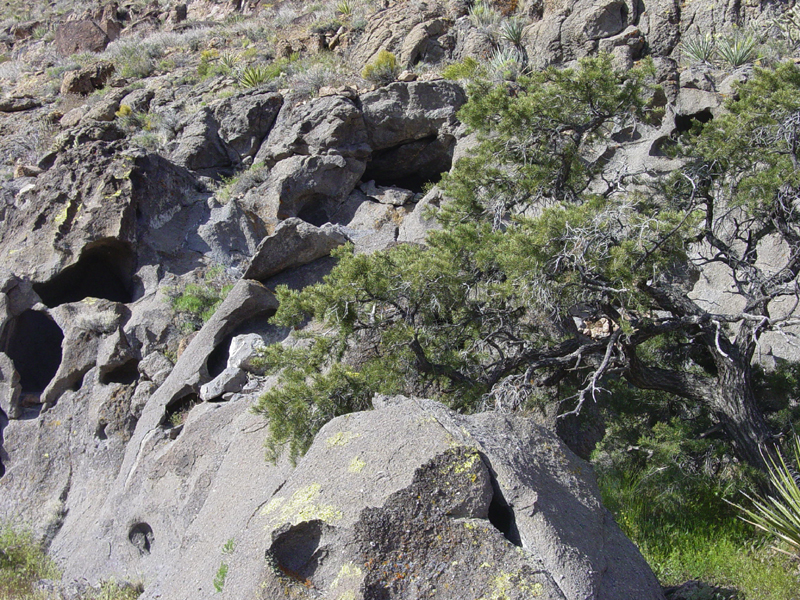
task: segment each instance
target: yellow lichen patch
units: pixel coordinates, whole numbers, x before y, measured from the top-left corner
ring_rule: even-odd
[[[330,505],[319,504],[314,502],[321,490],[321,486],[317,484],[312,484],[298,490],[287,500],[276,498],[270,501],[262,511],[263,515],[274,514],[272,522],[290,522],[294,524],[305,521],[318,520],[328,523],[341,519],[343,515],[341,511]]]
[[[462,474],[469,471],[472,471],[477,461],[479,461],[480,457],[477,451],[472,447],[469,451],[469,455],[461,464],[455,465],[454,470],[455,474]]]
[[[491,582],[491,590],[490,595],[482,597],[478,600],[511,600],[511,593],[514,592],[516,597],[535,597],[539,596],[543,593],[544,589],[541,583],[537,582],[529,582],[518,574],[506,572],[500,572]]]
[[[359,473],[366,467],[366,462],[356,455],[350,463],[347,470],[351,473]]]
[[[61,225],[66,221],[69,207],[71,206],[69,202],[56,216],[54,219],[55,225]]]
[[[345,446],[351,442],[354,439],[361,436],[357,433],[347,432],[339,432],[326,439],[326,444],[331,447],[336,446]]]
[[[360,578],[363,573],[362,569],[353,562],[348,562],[343,565],[336,577],[333,581],[330,589],[333,590],[340,585],[343,580],[348,579]]]

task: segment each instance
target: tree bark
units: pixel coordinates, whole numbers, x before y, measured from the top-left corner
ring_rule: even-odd
[[[749,364],[741,364],[734,356],[722,357],[717,361],[718,373],[717,377],[704,376],[680,371],[673,371],[645,366],[636,356],[634,348],[625,348],[629,365],[624,377],[637,388],[658,390],[700,402],[706,405],[723,428],[733,445],[734,452],[738,459],[766,473],[767,463],[764,457],[774,455],[774,447],[770,430],[756,402],[750,379],[751,369]]]
[[[749,365],[737,365],[735,361],[730,361],[725,365],[720,367],[715,388],[709,400],[711,409],[732,442],[737,457],[751,465],[765,472],[767,468],[765,457],[773,455],[775,451],[771,432],[757,404],[750,380],[751,369]]]

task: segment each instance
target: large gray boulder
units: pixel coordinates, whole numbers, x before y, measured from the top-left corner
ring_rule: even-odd
[[[571,453],[554,434],[526,419],[490,413],[467,417],[458,415],[431,401],[395,397],[376,399],[377,410],[340,417],[323,427],[305,458],[256,518],[271,539],[267,552],[269,567],[263,569],[267,597],[275,599],[323,597],[472,599],[494,597],[513,599],[545,598],[571,600],[663,600],[659,584],[637,549],[622,533],[601,504],[590,466]],[[232,569],[229,582],[235,590],[238,583]]]
[[[355,65],[363,66],[373,61],[382,49],[396,54],[400,66],[408,67],[421,60],[437,63],[444,55],[449,44],[447,39],[442,39],[448,28],[445,7],[437,1],[415,0],[411,2],[397,3],[373,15],[349,56]]]
[[[279,224],[274,233],[263,240],[259,245],[244,274],[245,278],[263,281],[284,270],[300,266],[327,255],[335,248],[345,243],[346,238],[337,228],[329,226],[319,228],[296,218],[289,218]]]
[[[459,124],[456,114],[458,110],[466,101],[466,94],[457,83],[443,80],[426,82],[394,83],[384,88],[362,95],[360,101],[368,134],[369,143],[374,151],[382,150],[425,138],[442,136],[454,134]]]
[[[177,146],[170,156],[172,161],[191,170],[207,174],[214,174],[227,171],[238,162],[239,158],[236,152],[225,143],[220,136],[220,126],[217,122],[210,107],[204,107],[189,119],[182,132]]]
[[[255,90],[249,90],[219,101],[212,105],[216,120],[219,124],[218,133],[223,141],[238,154],[240,161],[254,156],[272,127],[283,103],[283,97],[276,93],[266,93]]]
[[[313,224],[320,225],[329,220],[328,216],[349,194],[361,178],[366,168],[365,161],[334,154],[331,155],[293,156],[281,161],[270,171],[267,181],[247,193],[243,199],[243,205],[267,223],[272,223],[292,217],[299,217]]]
[[[315,99],[308,102],[285,108],[281,111],[276,123],[256,156],[256,162],[264,162],[271,165],[295,155],[314,155],[335,153],[344,157],[365,160],[370,154],[364,122],[361,112],[351,100],[342,96],[334,95]]]

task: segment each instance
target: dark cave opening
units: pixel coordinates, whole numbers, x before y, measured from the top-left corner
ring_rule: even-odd
[[[22,394],[40,394],[48,385],[58,370],[62,357],[62,344],[64,337],[62,330],[51,318],[44,313],[28,309],[12,320],[2,349],[11,359],[20,377]]]
[[[132,277],[135,265],[135,255],[128,245],[114,240],[99,243],[85,250],[77,262],[67,268],[47,282],[34,284],[33,289],[47,306],[51,308],[67,303],[80,301],[88,297],[94,297],[127,304],[133,300],[133,288]]]
[[[222,342],[217,345],[209,355],[207,362],[207,367],[210,378],[213,379],[220,375],[225,370],[229,356],[230,345],[233,337],[233,335],[229,335],[224,338]]]
[[[330,219],[328,212],[323,203],[313,201],[308,203],[298,212],[297,217],[298,218],[308,223],[319,227],[327,223]]]
[[[191,392],[178,398],[167,404],[164,416],[161,421],[162,426],[168,428],[174,428],[181,427],[185,421],[188,414],[194,406],[202,402],[196,393]]]
[[[135,524],[130,530],[128,537],[130,542],[138,549],[141,555],[145,555],[150,554],[152,545],[154,541],[154,536],[152,528],[149,524],[143,522]]]
[[[367,164],[362,180],[367,181],[374,180],[378,186],[395,186],[410,190],[416,193],[422,192],[427,185],[439,183],[442,173],[449,171],[452,165],[455,140],[451,138],[441,138],[435,135],[374,152],[372,158]]]
[[[492,484],[494,492],[488,511],[488,519],[493,526],[500,531],[507,540],[516,546],[522,547],[521,540],[517,526],[514,512],[512,507],[508,504],[503,495],[496,480],[492,476]]]
[[[710,109],[704,109],[696,113],[684,115],[675,115],[675,129],[674,133],[679,134],[690,131],[695,122],[703,124],[710,122],[713,118],[713,115]]]
[[[101,373],[99,380],[101,384],[106,385],[114,383],[125,385],[129,385],[138,381],[139,377],[139,373],[138,369],[139,361],[135,359],[130,359],[125,363],[103,373]]]

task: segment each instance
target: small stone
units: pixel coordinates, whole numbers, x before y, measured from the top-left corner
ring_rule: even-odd
[[[404,82],[411,82],[417,80],[417,75],[411,71],[407,70],[401,72],[397,78],[397,81]]]
[[[14,168],[13,178],[31,177],[35,177],[42,173],[42,169],[32,165],[19,164]]]

